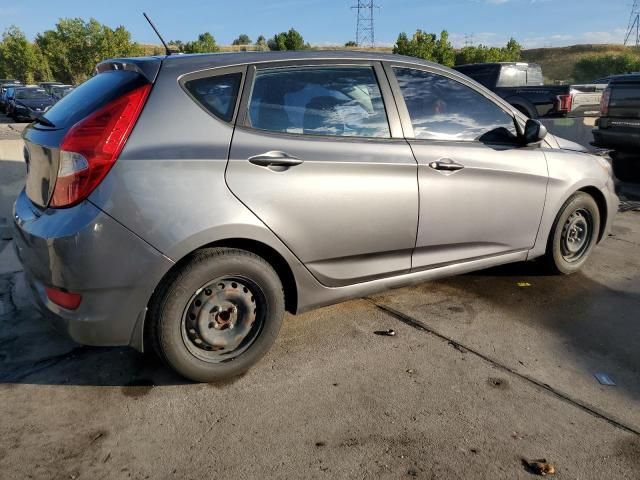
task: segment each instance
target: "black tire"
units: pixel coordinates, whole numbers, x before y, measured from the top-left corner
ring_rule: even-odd
[[[159,290],[152,304],[150,313],[151,331],[157,352],[164,361],[181,375],[196,382],[213,382],[228,379],[242,374],[261,359],[273,345],[281,327],[285,311],[284,293],[281,281],[271,265],[259,256],[245,250],[225,248],[207,248],[194,253],[188,261],[169,276]],[[235,342],[241,343],[229,351]]]
[[[550,233],[545,259],[548,267],[554,273],[567,275],[577,272],[585,263],[597,242],[600,231],[600,215],[598,207],[593,197],[584,192],[576,192],[567,200],[558,213]]]
[[[640,181],[640,155],[636,154],[616,151],[610,153],[614,174],[620,181],[627,182],[635,182]]]

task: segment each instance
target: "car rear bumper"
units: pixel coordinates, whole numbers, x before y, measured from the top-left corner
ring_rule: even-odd
[[[598,128],[593,130],[594,141],[593,145],[600,148],[604,148],[626,152],[635,152],[640,151],[640,129],[627,130],[609,129],[604,129]]]
[[[142,331],[145,312],[150,296],[164,274],[173,264],[169,259],[89,202],[84,202],[71,208],[39,210],[22,191],[16,201],[14,213],[15,247],[39,310],[78,343],[97,346],[116,346],[129,345],[142,350]],[[83,295],[80,305],[75,311],[60,307],[47,298],[45,287],[55,287]]]

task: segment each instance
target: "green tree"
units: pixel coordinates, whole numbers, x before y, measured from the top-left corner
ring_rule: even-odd
[[[599,77],[603,77],[614,74],[628,73],[640,70],[640,54],[626,53],[619,55],[602,55],[583,58],[576,62],[574,68],[573,77],[576,82],[590,82]]]
[[[453,66],[455,61],[455,52],[451,43],[448,38],[448,32],[444,29],[440,34],[440,38],[435,34],[426,32],[418,29],[410,39],[405,32],[400,33],[394,46],[392,53],[411,56],[439,63],[448,66]]]
[[[17,26],[11,26],[3,33],[0,45],[0,71],[3,77],[14,77],[21,80],[26,83],[31,83],[48,79],[50,74],[46,60],[42,55],[42,52],[34,44],[30,42],[22,31]]]
[[[352,40],[346,42],[344,46],[347,47],[351,48],[356,47],[358,46],[357,42],[356,42]]]
[[[97,63],[109,58],[134,56],[142,54],[142,48],[136,43],[132,42],[130,34],[123,26],[112,29],[92,18],[88,22],[80,18],[60,19],[53,30],[49,30],[37,35],[35,43],[47,60],[53,77],[60,81],[71,83],[79,83],[87,79],[93,72]]]
[[[269,49],[266,38],[262,35],[260,35],[257,39],[255,44],[258,49],[259,50],[264,51],[269,50]]]
[[[291,50],[303,50],[309,48],[309,45],[304,42],[303,36],[292,27],[288,32],[282,32],[274,35],[268,42],[268,46],[270,50],[280,51]]]
[[[468,46],[463,48],[456,54],[455,63],[457,65],[476,63],[509,62],[521,60],[521,55],[522,47],[515,39],[511,38],[505,47],[491,47],[483,45],[473,46]]]
[[[168,46],[170,50],[182,53],[184,52],[184,44],[185,43],[180,40],[170,40],[167,45]]]
[[[197,40],[191,42],[187,42],[184,46],[184,53],[205,53],[218,52],[219,48],[212,34],[208,32],[206,32],[199,35]]]
[[[252,42],[249,36],[245,34],[240,34],[234,41],[233,39],[232,45],[248,45],[252,43]]]

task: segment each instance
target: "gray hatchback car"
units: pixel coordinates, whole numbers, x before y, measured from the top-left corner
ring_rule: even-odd
[[[553,136],[474,81],[455,71],[413,58],[373,53],[339,52],[278,52],[193,55],[108,60],[98,65],[95,76],[70,93],[24,131],[27,184],[15,203],[16,249],[39,307],[79,343],[102,346],[128,345],[142,351],[153,347],[180,374],[197,381],[214,381],[242,373],[261,358],[274,343],[286,311],[296,313],[394,287],[540,257],[557,273],[576,272],[608,231],[618,205],[609,164],[572,143]]]

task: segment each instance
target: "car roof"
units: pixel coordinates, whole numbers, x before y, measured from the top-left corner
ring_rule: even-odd
[[[627,83],[635,83],[640,82],[640,73],[634,73],[630,74],[626,74],[618,75],[610,77],[610,85],[614,84]]]
[[[239,52],[196,54],[175,54],[168,56],[121,58],[107,60],[101,63],[127,63],[142,64],[154,60],[163,62],[164,67],[173,70],[178,74],[194,71],[229,66],[262,63],[311,60],[337,60],[388,61],[428,66],[442,70],[452,72],[453,70],[438,64],[417,58],[387,53],[360,51],[328,50],[306,50],[302,51]]]

